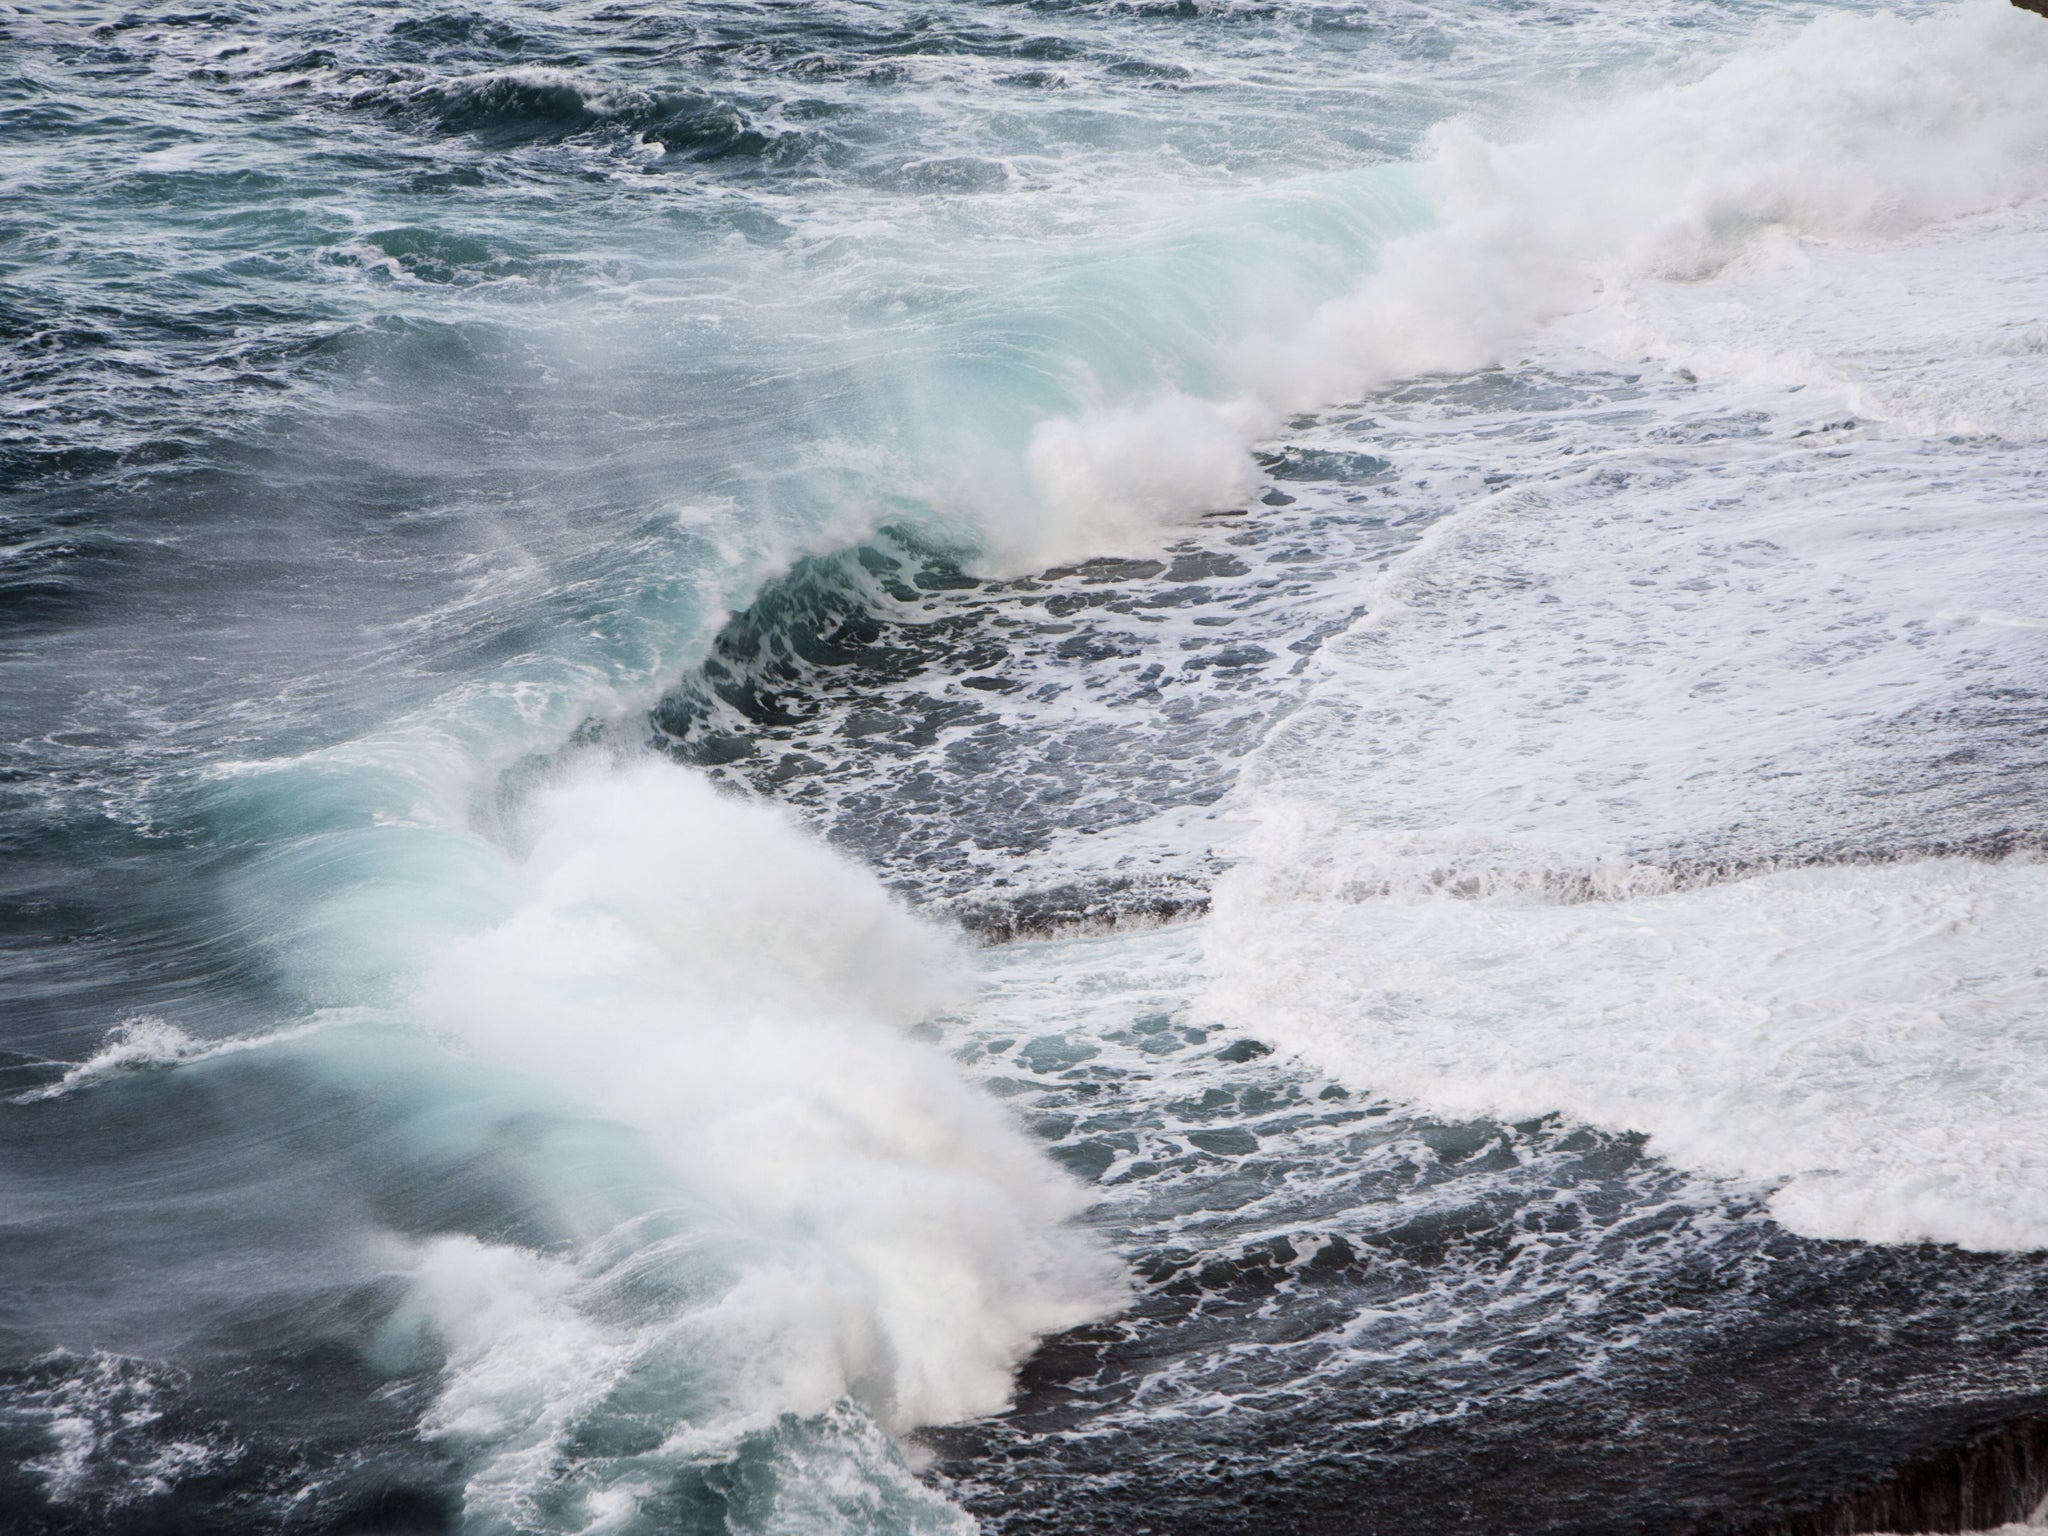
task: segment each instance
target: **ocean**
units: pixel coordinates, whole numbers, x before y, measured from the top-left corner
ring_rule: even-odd
[[[1994,0],[734,0],[517,0],[469,9],[385,0],[123,7],[62,0],[0,7],[0,1530],[29,1533],[1432,1536],[1985,1530],[2048,1497],[2048,21]]]

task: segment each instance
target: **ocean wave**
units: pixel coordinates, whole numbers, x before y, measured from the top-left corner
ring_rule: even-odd
[[[26,107],[30,324],[8,319],[27,473],[50,473],[15,553],[40,643],[10,653],[40,820],[18,930],[68,1039],[136,1014],[9,1112],[29,1139],[122,1125],[147,1169],[163,1124],[192,1128],[178,1213],[221,1209],[221,1264],[161,1302],[148,1219],[77,1198],[80,1251],[115,1254],[108,1284],[182,1340],[240,1336],[313,1407],[247,1456],[317,1529],[393,1520],[535,1529],[964,1530],[917,1476],[919,1429],[1001,1414],[1044,1339],[1021,1419],[957,1430],[955,1447],[1043,1428],[1003,1500],[1097,1499],[1062,1527],[1132,1529],[1145,1475],[1069,1476],[1113,1437],[1158,1430],[1176,1527],[1237,1476],[1361,1478],[1360,1435],[1404,1473],[1403,1432],[1584,1407],[1641,1340],[1692,1362],[1774,1316],[1770,1274],[1863,1278],[1959,1328],[2013,1275],[2000,1319],[2035,1311],[2022,1269],[1927,1249],[1844,1258],[1781,1228],[1994,1247],[2039,1240],[2038,979],[2024,973],[2041,865],[1922,856],[2017,849],[2038,833],[2030,481],[2038,326],[1962,329],[1916,270],[1860,336],[1790,322],[1862,303],[1828,251],[1900,252],[2043,192],[2042,33],[1992,1],[1778,27],[1752,7],[1124,5],[1008,13],[871,6],[417,13],[345,34],[317,12],[138,15],[46,40],[37,64],[92,108]],[[37,1498],[93,1509],[97,1455],[140,1512],[240,1496],[100,1453],[112,1419],[85,1392],[35,1440]],[[66,533],[72,497],[125,540],[115,582]],[[305,1205],[354,1268],[309,1299]],[[408,1449],[349,1485],[322,1435]],[[966,952],[945,914],[992,938],[1057,931],[1057,943]],[[247,1385],[250,1356],[194,1351],[193,1373]],[[386,1416],[305,1427],[344,1397]],[[1923,1346],[1859,1338],[1851,1367]],[[1281,1456],[1245,1423],[1302,1430]]]
[[[600,133],[619,133],[677,160],[715,160],[728,157],[778,163],[794,162],[816,146],[812,136],[796,130],[763,130],[739,104],[692,91],[654,92],[635,87],[594,85],[567,71],[534,66],[490,71],[457,78],[402,79],[356,91],[348,98],[353,107],[385,113],[441,133],[467,135],[492,148],[566,142]]]
[[[650,1475],[670,1439],[709,1451],[783,1419],[828,1415],[846,1401],[892,1432],[989,1412],[1007,1401],[1013,1368],[1040,1335],[1103,1315],[1120,1297],[1115,1270],[1068,1222],[1086,1199],[928,1044],[904,1032],[955,997],[945,939],[895,905],[872,879],[796,832],[777,814],[659,764],[580,770],[538,798],[530,814],[530,853],[504,871],[512,908],[502,921],[445,949],[422,984],[418,1020],[456,1052],[448,1067],[511,1075],[500,1091],[548,1116],[579,1115],[633,1132],[634,1159],[668,1196],[669,1211],[591,1234],[559,1257],[455,1238],[420,1246],[416,1260],[417,1324],[448,1341],[450,1363],[428,1430],[468,1449],[472,1506],[512,1517],[542,1495],[560,1502],[566,1476],[591,1517]]]

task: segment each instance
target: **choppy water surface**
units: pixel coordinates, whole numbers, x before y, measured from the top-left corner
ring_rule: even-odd
[[[23,1531],[690,1531],[1745,1529],[1927,1510],[1947,1476],[1961,1525],[2005,1519],[2043,1491],[2010,1426],[2047,1414],[2048,1115],[2041,748],[2048,26],[2001,4],[894,4],[0,10],[0,717],[6,722],[0,1504]]]

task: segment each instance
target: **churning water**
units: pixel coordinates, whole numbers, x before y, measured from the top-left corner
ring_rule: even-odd
[[[231,4],[203,7],[0,6],[0,795],[0,1144],[0,1511],[21,1532],[698,1532],[1741,1530],[1808,1518],[2048,1406],[2048,866],[2038,860],[2048,779],[2048,24],[1996,0],[1886,5],[1787,0],[851,0]],[[2043,1490],[2020,1468],[1955,1518],[1994,1522]]]

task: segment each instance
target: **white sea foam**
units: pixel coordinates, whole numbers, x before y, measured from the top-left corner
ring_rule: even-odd
[[[2044,219],[2038,200],[1941,224],[1905,240],[1822,241],[1777,228],[1759,237],[1712,282],[1644,281],[1595,305],[1560,329],[1574,341],[1623,360],[1653,357],[1724,387],[1807,391],[1816,414],[1829,402],[1850,420],[1884,423],[1890,432],[2038,441],[2048,429],[2048,383],[2036,315],[2044,286],[2038,255]],[[2019,615],[1984,614],[1982,622],[2026,621]]]
[[[2048,366],[2027,346],[1988,344],[2048,297],[2036,255],[2048,210],[2037,203],[1884,245],[1784,241],[1768,260],[1698,290],[1644,285],[1625,313],[1588,318],[1574,345],[1643,327],[1686,339],[1680,355],[1723,364],[1716,389],[1656,385],[1636,403],[1635,431],[1557,444],[1501,445],[1497,465],[1514,483],[1437,527],[1369,593],[1369,615],[1325,648],[1310,697],[1249,772],[1236,809],[1254,825],[1216,899],[1212,1006],[1350,1079],[1448,1111],[1523,1116],[1555,1111],[1650,1134],[1652,1149],[1690,1167],[1771,1185],[1778,1218],[1810,1235],[2026,1249],[2048,1244],[2048,1000],[2035,937],[2048,921],[2043,865],[1905,857],[2038,832],[2041,521],[2034,424],[2010,405],[2048,390]],[[1774,871],[1789,860],[1901,861]],[[1999,437],[1958,436],[1966,421],[1998,424]]]
[[[232,1441],[161,1437],[155,1432],[183,1384],[180,1373],[162,1364],[102,1351],[86,1355],[59,1352],[35,1361],[30,1369],[39,1380],[11,1396],[10,1412],[36,1422],[49,1448],[22,1463],[58,1502],[73,1502],[89,1497],[116,1508],[166,1495],[185,1479],[216,1470],[239,1459],[244,1449]]]
[[[1396,244],[1359,293],[1328,306],[1296,345],[1277,354],[1267,390],[1286,403],[1308,404],[1413,373],[1466,371],[1503,361],[1542,322],[1648,279],[1708,277],[1746,252],[1762,231],[1833,237],[1892,236],[2048,192],[2048,106],[2038,89],[2048,38],[2036,21],[1992,0],[1977,0],[1910,21],[1887,15],[1826,15],[1793,34],[1755,44],[1698,80],[1627,96],[1520,143],[1494,147],[1455,122],[1436,130],[1429,166],[1440,220],[1434,229]]]
[[[13,1097],[9,1102],[23,1104],[61,1097],[124,1073],[171,1067],[260,1049],[299,1038],[331,1026],[341,1015],[332,1015],[267,1033],[214,1040],[199,1039],[180,1027],[154,1015],[140,1015],[122,1022],[109,1031],[99,1050],[86,1060],[72,1066],[55,1082]]]
[[[1028,459],[1046,523],[1035,531],[1028,547],[1030,563],[1043,565],[1109,551],[1147,548],[1157,542],[1160,529],[1190,511],[1231,508],[1247,500],[1257,482],[1245,427],[1236,418],[1245,414],[1176,394],[1142,407],[1046,422],[1033,435]]]
[[[169,1066],[197,1058],[206,1052],[207,1046],[177,1026],[155,1016],[142,1015],[122,1021],[109,1031],[100,1049],[89,1058],[68,1068],[56,1082],[15,1096],[9,1102],[24,1104],[61,1097],[120,1073]]]
[[[1350,1080],[1411,1097],[1442,1113],[1523,1119],[1561,1110],[1608,1128],[1648,1130],[1657,1153],[1700,1171],[1774,1184],[1773,1213],[1807,1235],[1886,1241],[1943,1240],[1980,1248],[2030,1248],[2048,1242],[2048,981],[2032,960],[2033,937],[2048,923],[2048,867],[1941,861],[1785,872],[1633,901],[1561,903],[1519,897],[1293,902],[1225,918],[1213,952],[1232,979],[1215,999]]]
[[[536,1086],[549,1109],[631,1128],[691,1215],[680,1232],[593,1231],[578,1253],[547,1257],[456,1239],[427,1247],[417,1261],[423,1305],[449,1338],[449,1377],[429,1428],[487,1448],[471,1489],[478,1506],[512,1511],[547,1479],[565,1437],[625,1378],[662,1376],[667,1435],[716,1440],[852,1400],[893,1431],[994,1410],[1007,1401],[1013,1368],[1041,1334],[1099,1316],[1119,1301],[1114,1269],[1064,1223],[1086,1200],[937,1049],[904,1031],[960,994],[950,942],[903,910],[868,876],[793,828],[777,810],[727,794],[668,764],[581,773],[537,801],[531,854],[507,870],[510,917],[444,956],[425,985],[422,1016],[470,1058]],[[625,1473],[588,1459],[593,1498]],[[668,1275],[666,1304],[646,1299],[653,1274]]]
[[[1031,456],[1053,545],[1071,547],[1075,523],[1086,521],[1103,549],[1127,551],[1142,533],[1217,504],[1250,440],[1274,429],[1287,413],[1342,400],[1413,375],[1468,372],[1519,358],[1545,322],[1596,307],[1624,311],[1639,289],[1711,276],[1785,236],[1886,240],[2048,193],[2048,28],[1999,0],[1974,0],[1917,17],[1833,14],[1754,44],[1693,81],[1630,93],[1514,143],[1491,144],[1460,120],[1439,124],[1417,169],[1436,213],[1432,228],[1387,242],[1357,290],[1324,304],[1297,334],[1244,340],[1234,366],[1240,393],[1211,404],[1176,396],[1040,426]],[[1655,344],[1654,327],[1637,326],[1634,341]]]
[[[562,1443],[629,1369],[634,1353],[630,1331],[592,1318],[576,1306],[581,1277],[571,1262],[511,1246],[454,1235],[422,1243],[411,1256],[412,1295],[386,1331],[429,1327],[443,1342],[448,1354],[443,1389],[419,1426],[430,1437],[488,1449],[465,1489],[471,1518],[508,1520],[516,1529],[533,1515],[536,1495],[557,1473]]]
[[[153,1015],[140,1015],[123,1021],[109,1031],[100,1049],[93,1056],[67,1070],[58,1082],[19,1097],[17,1103],[61,1096],[81,1086],[119,1072],[173,1065],[196,1056],[206,1047],[180,1027]]]

